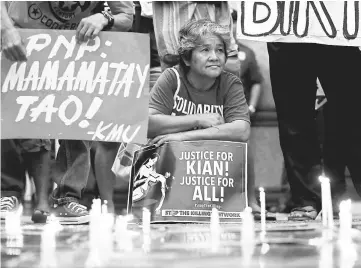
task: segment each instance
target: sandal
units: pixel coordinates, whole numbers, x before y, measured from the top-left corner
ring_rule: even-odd
[[[266,212],[266,220],[272,221],[276,221],[276,217],[274,213],[269,213],[267,210]],[[252,211],[253,217],[254,215],[254,220],[259,221],[261,220],[261,212],[259,211]]]
[[[37,209],[35,209],[32,216],[31,220],[35,223],[46,223],[47,221],[47,217],[50,215],[49,212],[44,211]]]
[[[299,207],[292,209],[292,210],[288,218],[289,221],[300,221],[315,220],[318,214],[315,208],[311,206],[306,206],[304,207]]]

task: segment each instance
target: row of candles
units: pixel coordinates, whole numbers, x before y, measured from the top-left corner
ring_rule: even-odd
[[[319,179],[321,183],[322,205],[322,223],[325,228],[334,229],[333,211],[331,194],[330,183],[330,179],[324,176],[320,176]],[[348,229],[352,226],[351,200],[346,200],[341,202],[339,208],[340,228],[344,231],[345,228]],[[259,194],[261,209],[261,231],[266,233],[266,196],[264,188],[260,186],[259,190]],[[16,215],[9,215],[6,221],[5,225],[5,229],[8,234],[20,231],[19,220],[21,212]],[[106,214],[106,203],[102,205],[100,203],[100,199],[95,199],[93,206],[93,214],[101,214],[101,212]],[[149,227],[149,222],[145,225]],[[146,217],[147,220],[150,217]]]
[[[323,227],[330,229],[334,229],[334,216],[332,202],[330,182],[330,179],[322,175],[318,178],[321,183],[321,194],[322,210],[320,214],[322,215],[322,221]],[[352,204],[350,199],[344,200],[340,202],[339,208],[340,230],[344,231],[352,228]],[[266,233],[266,200],[265,191],[263,187],[259,187],[259,194],[261,209],[261,231]]]
[[[100,199],[95,199],[91,210],[90,235],[90,249],[97,249],[93,251],[98,251],[99,240],[105,240],[111,241],[113,221],[110,215],[108,216],[106,203],[102,204]],[[330,181],[326,176],[320,176],[322,200],[322,224],[325,229],[334,230],[334,225]],[[339,210],[339,239],[347,243],[351,242],[352,221],[351,200],[345,200],[340,203]],[[49,223],[44,226],[44,231],[42,235],[42,254],[45,260],[54,259],[53,254],[49,254],[55,246],[55,237],[57,232],[63,228],[51,215]],[[244,214],[242,229],[242,243],[248,244],[252,240],[254,240],[254,223],[251,208],[246,208]],[[15,215],[10,215],[6,218],[5,225],[5,230],[8,235],[16,236],[21,235],[21,231],[20,222],[21,212]],[[266,194],[264,188],[260,187],[259,194],[261,209],[261,234],[263,238],[266,233]],[[126,216],[120,216],[116,223],[116,232],[118,240],[124,240],[128,236],[127,224],[130,219]],[[150,211],[144,208],[143,215],[143,225],[144,241],[150,242]],[[219,237],[220,229],[218,211],[213,208],[211,222],[211,226],[213,237]],[[212,247],[215,252],[219,247],[219,239],[213,239]],[[108,236],[106,240],[103,232],[99,232],[103,227],[108,230]],[[129,249],[122,249],[128,251],[133,247],[129,246]],[[104,243],[100,243],[104,249]],[[19,247],[23,246],[21,241]],[[124,246],[124,242],[119,244]],[[111,248],[111,244],[109,244],[109,249]],[[248,248],[244,247],[245,251]]]

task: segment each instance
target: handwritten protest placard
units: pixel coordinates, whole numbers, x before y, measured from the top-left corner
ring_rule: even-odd
[[[142,218],[142,207],[147,207],[152,213],[152,222],[209,222],[212,208],[216,207],[219,211],[220,221],[225,222],[236,222],[241,220],[241,213],[246,206],[246,144],[241,143],[214,141],[190,141],[188,142],[169,142],[158,148],[150,147],[137,151],[134,157],[131,183],[129,189],[128,212],[133,214],[138,221]]]
[[[143,34],[102,32],[99,36],[88,42],[80,45],[76,43],[75,31],[35,30],[19,30],[26,45],[28,62],[11,62],[2,54],[1,61],[1,138],[48,138],[90,140],[145,143],[147,132],[149,88],[148,80],[149,62],[149,37]]]
[[[316,43],[332,45],[355,46],[361,46],[360,9],[360,1],[240,1],[238,6],[237,29],[237,38],[257,41],[276,42],[299,42]]]

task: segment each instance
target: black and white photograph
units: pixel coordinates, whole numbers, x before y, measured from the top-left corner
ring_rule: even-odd
[[[361,267],[361,120],[359,110],[361,87],[361,1],[324,1],[1,1],[0,81],[1,192],[0,196],[1,268],[28,268],[197,267],[246,267],[253,268],[284,267],[325,268],[331,267],[350,268]]]

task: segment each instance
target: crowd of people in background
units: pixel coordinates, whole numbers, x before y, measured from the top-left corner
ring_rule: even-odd
[[[76,31],[77,42],[81,43],[95,37],[102,31],[126,32],[131,31],[150,35],[150,80],[149,127],[148,136],[151,144],[160,145],[167,141],[200,140],[221,140],[247,142],[252,134],[251,125],[261,96],[263,79],[253,50],[236,38],[234,29],[236,12],[227,1],[165,2],[97,1],[87,2],[71,1],[45,2],[1,2],[1,48],[4,56],[13,61],[26,61],[26,51],[18,28],[37,29],[70,29]],[[323,172],[333,179],[331,183],[335,202],[339,202],[345,193],[344,170],[348,168],[357,191],[361,196],[361,129],[357,123],[358,115],[355,111],[357,89],[360,85],[361,53],[359,48],[300,43],[268,43],[268,47],[271,81],[279,128],[280,143],[284,158],[286,174],[290,186],[294,208],[290,215],[289,220],[314,220],[321,208],[320,185],[317,177]],[[93,196],[106,200],[109,212],[115,212],[113,191],[116,183],[116,177],[112,170],[113,163],[119,149],[130,160],[133,145],[75,140],[59,140],[59,149],[55,151],[58,141],[43,139],[1,140],[1,218],[18,210],[23,202],[26,176],[33,178],[35,186],[33,222],[44,223],[51,212],[63,224],[81,224],[90,221],[88,206],[82,202],[90,177],[95,178]],[[327,112],[325,116],[325,140],[322,154],[316,130],[315,109],[317,77],[321,83],[327,98]],[[257,219],[261,213],[255,193],[254,157],[251,152],[248,156],[248,180],[249,203]],[[175,108],[174,102],[183,98],[193,104],[214,106],[213,113],[184,114]],[[49,23],[32,15],[39,8]],[[127,169],[132,161],[127,161],[122,168]],[[67,12],[73,15],[61,18]],[[56,14],[56,10],[66,12]]]

